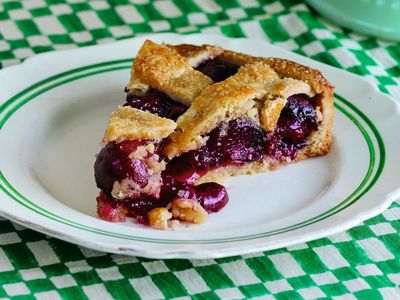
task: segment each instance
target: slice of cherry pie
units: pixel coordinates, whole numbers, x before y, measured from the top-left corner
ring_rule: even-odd
[[[125,217],[135,217],[137,221],[162,229],[173,227],[181,221],[193,223],[204,223],[209,213],[217,212],[228,203],[228,194],[222,183],[227,176],[254,173],[276,168],[284,164],[327,153],[330,147],[333,118],[333,87],[318,71],[285,59],[255,57],[222,49],[218,46],[162,45],[146,40],[132,64],[131,79],[127,87],[126,103],[112,114],[103,139],[103,147],[97,157],[95,165],[95,180],[101,191],[97,199],[98,217],[110,221],[125,221]]]

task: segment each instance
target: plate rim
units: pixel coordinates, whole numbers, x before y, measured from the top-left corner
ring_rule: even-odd
[[[365,218],[361,217],[363,216],[358,216],[357,220],[357,224],[358,223],[370,217],[371,217],[371,213],[373,215],[377,214],[385,208],[389,206],[391,202],[395,200],[395,197],[391,197],[387,194],[386,197],[380,201],[381,206],[369,209],[371,210],[369,211],[365,211],[364,214]],[[10,102],[6,101],[0,105],[0,114],[6,104]],[[34,226],[36,230],[41,231],[37,228],[39,227],[40,229],[41,225],[39,224],[31,224],[32,228]],[[15,221],[19,223],[24,221],[18,220],[18,216],[11,216],[14,220]],[[0,214],[6,214],[6,213],[10,216],[7,212],[2,209],[1,204],[0,206]],[[308,240],[317,238],[315,234],[309,233],[309,235],[311,235]],[[129,58],[127,59],[122,59],[121,61],[127,62],[131,63],[132,59],[133,58]],[[339,229],[334,232],[336,232],[341,231],[350,227],[352,227],[350,225],[348,226],[343,226],[346,228]],[[65,234],[64,232],[60,232],[61,238],[59,235],[59,238],[65,239]],[[27,61],[16,67],[18,67],[25,64],[25,67],[29,61],[29,58]],[[6,123],[4,122],[0,121],[0,129]],[[188,242],[186,241],[178,240],[180,241],[178,242],[183,242],[184,245]],[[264,42],[264,44],[266,44],[270,47],[274,47],[274,46]],[[1,180],[2,179],[3,181],[3,175],[0,169]],[[45,232],[45,233],[50,235],[54,235],[54,232],[53,234],[46,231]],[[249,252],[259,251],[261,249],[256,249],[258,250],[250,250]],[[219,38],[224,39],[229,39],[229,38],[218,36]],[[355,105],[347,101],[349,103],[344,103],[348,105]],[[103,45],[97,45],[95,46],[90,46],[93,47],[100,47]],[[251,39],[241,38],[243,40],[249,40],[253,41]],[[284,53],[286,50],[282,49],[278,49]],[[210,256],[206,256],[209,257],[217,257],[216,255],[212,255]],[[340,95],[335,95],[339,98],[342,98]],[[156,243],[158,243],[163,240],[157,240]],[[150,256],[152,255],[147,255],[147,253],[146,252],[144,256]],[[181,35],[175,35],[173,36],[181,37]],[[143,249],[140,255],[143,256]],[[333,226],[333,228],[339,227],[341,226]],[[256,239],[259,239],[263,237],[261,237],[256,237]],[[77,243],[77,241],[73,239],[73,242]],[[167,33],[166,36],[167,36],[172,34]],[[202,36],[206,36],[208,35],[200,34]],[[249,239],[255,239],[255,237],[253,237]],[[214,250],[214,252],[218,252],[218,250]],[[159,36],[164,34],[157,34]],[[108,69],[106,69],[106,71],[111,71]],[[327,235],[328,234],[323,234],[323,236]],[[156,35],[150,35],[153,37]],[[368,117],[364,115],[367,119],[368,119]],[[280,245],[279,245],[279,247],[284,247]],[[187,255],[183,256],[187,258]],[[373,126],[373,122],[370,121],[372,124]],[[43,54],[41,55],[47,55],[45,54],[47,53]],[[400,191],[397,191],[398,194]],[[343,100],[347,100],[343,98],[343,99]],[[297,243],[296,241],[293,243]],[[243,251],[240,253],[244,253]],[[134,255],[138,255],[137,253]],[[374,131],[373,128],[372,131]],[[133,38],[136,39],[138,38]],[[18,98],[17,96],[16,99]],[[161,256],[156,256],[159,257]]]

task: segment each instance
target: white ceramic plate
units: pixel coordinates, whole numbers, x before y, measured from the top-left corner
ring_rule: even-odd
[[[30,228],[67,241],[103,251],[156,258],[205,258],[235,255],[282,247],[323,237],[349,228],[383,211],[399,196],[400,137],[396,131],[400,126],[400,109],[396,102],[359,77],[278,48],[263,42],[245,39],[230,39],[218,36],[161,34],[150,36],[154,41],[171,43],[218,44],[226,48],[261,56],[274,56],[285,57],[318,69],[336,86],[336,116],[332,149],[328,155],[283,167],[277,171],[251,176],[236,177],[227,182],[230,199],[228,206],[218,213],[211,216],[205,225],[183,227],[173,231],[161,231],[130,223],[109,223],[96,218],[95,198],[98,192],[93,179],[93,165],[109,113],[124,101],[124,88],[129,78],[129,70],[132,59],[146,37],[141,37],[110,44],[38,55],[17,66],[0,71],[0,188],[0,213],[7,218]]]

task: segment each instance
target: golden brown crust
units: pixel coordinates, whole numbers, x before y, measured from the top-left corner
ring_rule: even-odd
[[[156,115],[130,107],[120,107],[111,114],[109,121],[103,140],[104,143],[113,142],[120,142],[124,140],[147,139],[158,139],[167,137],[173,132],[176,127],[176,123],[169,119],[159,117]]]
[[[202,62],[206,60],[212,59],[222,54],[224,50],[218,46],[206,45],[197,46],[188,44],[182,44],[178,45],[166,45],[175,49],[178,53],[187,59],[192,67],[196,67]]]
[[[211,46],[199,47],[196,51],[188,49],[188,47],[176,47],[159,44],[146,40],[137,55],[133,63],[131,73],[131,79],[127,87],[131,93],[144,93],[151,87],[159,90],[165,93],[176,101],[186,105],[190,105],[193,99],[205,88],[213,83],[211,79],[200,72],[193,69],[191,64],[195,64],[197,60],[206,59],[221,52],[220,48]],[[179,53],[183,53],[187,56],[185,57]]]
[[[278,73],[282,77],[287,77],[297,79],[309,83],[312,88],[318,93],[321,91],[320,85],[333,87],[322,75],[319,71],[287,59],[271,57],[268,58],[251,56],[246,54],[225,50],[220,57],[227,61],[241,65],[252,63],[256,61],[262,61],[266,63]]]
[[[282,98],[278,98],[274,100],[264,101],[264,102],[261,108],[259,116],[260,116],[260,122],[262,126],[266,132],[271,132],[275,130],[277,124],[282,110],[286,104],[287,100]]]
[[[264,172],[277,168],[277,162],[268,158],[266,159],[241,165],[234,165],[222,167],[212,170],[208,171],[205,175],[196,180],[195,185],[198,185],[207,182],[215,182],[223,184],[226,179],[231,176],[248,175],[257,173]]]
[[[309,96],[310,97],[314,96],[315,94],[309,84],[303,81],[296,79],[285,77],[287,78],[283,78],[275,88],[275,94],[281,97],[286,99],[291,96],[297,94],[305,94]]]
[[[213,170],[209,170],[206,174],[195,181],[195,186],[206,182],[215,182],[223,184],[226,179],[231,176],[248,175],[274,170],[282,166],[293,162],[290,158],[280,161],[278,161],[269,157],[265,157],[263,160],[259,161],[252,162],[241,165],[234,165],[222,167]],[[306,154],[304,150],[299,153],[294,161],[298,162],[305,159],[310,156]]]

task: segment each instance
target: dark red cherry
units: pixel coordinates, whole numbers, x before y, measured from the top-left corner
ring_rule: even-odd
[[[294,119],[299,123],[306,126],[310,130],[317,130],[318,127],[316,115],[316,111],[310,102],[310,98],[304,94],[295,94],[297,95],[290,96],[286,105],[282,113],[292,119]]]
[[[155,92],[149,92],[145,94],[140,96],[131,94],[128,94],[126,101],[127,101],[127,105],[145,111],[162,116],[164,116],[165,115],[166,107],[161,96]]]
[[[196,67],[196,69],[211,78],[214,82],[218,82],[222,81],[238,72],[239,66],[223,60],[217,57],[211,60],[206,60]]]
[[[131,93],[127,95],[126,102],[125,106],[129,106],[158,115],[159,116],[169,118],[175,120],[187,110],[187,107],[181,104],[174,101],[166,94],[156,90],[151,90],[143,95],[135,95]]]
[[[198,171],[192,161],[190,155],[184,154],[170,161],[167,165],[166,169],[163,173],[164,178],[169,177],[167,176],[174,178],[176,181],[185,183],[192,184],[202,175],[204,174],[204,172]]]
[[[225,207],[229,200],[228,194],[224,186],[221,185],[214,182],[207,182],[209,183],[204,183],[197,186],[196,187],[197,200],[207,212],[211,213],[220,211],[224,207]]]
[[[252,121],[249,119],[236,119],[229,122],[228,127],[228,132],[226,136],[222,137],[220,142],[222,147],[221,149],[224,157],[224,161],[231,163],[242,163],[256,161],[262,159],[263,155],[264,135],[263,131]]]
[[[304,147],[312,130],[318,130],[318,124],[315,110],[309,100],[310,98],[304,94],[297,94],[288,98],[288,102],[282,111],[276,128],[273,134],[269,134],[266,144],[265,149],[266,154],[277,159],[281,159],[283,157],[288,157],[292,159],[295,159],[300,148]]]
[[[248,118],[231,120],[229,123],[222,123],[212,131],[210,133],[206,145],[197,150],[188,152],[185,157],[186,165],[190,165],[194,170],[207,170],[224,165],[233,164],[237,164],[259,160],[263,158],[264,136],[264,132]]]

